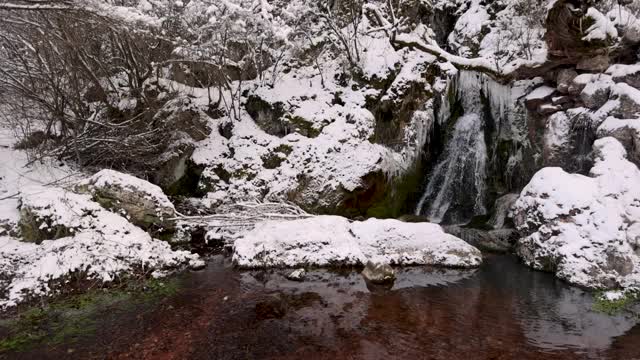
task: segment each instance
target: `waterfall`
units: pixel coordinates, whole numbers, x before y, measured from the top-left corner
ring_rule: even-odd
[[[511,97],[509,87],[498,84],[481,74],[469,71],[461,71],[456,80],[450,83],[464,111],[464,115],[457,119],[451,135],[439,160],[431,172],[424,192],[415,211],[416,215],[425,215],[433,222],[464,223],[476,215],[486,214],[487,173],[488,153],[485,137],[486,122],[482,94],[487,98],[492,118],[503,119],[510,106]],[[443,123],[449,122],[450,110],[452,105],[445,102],[437,118]]]

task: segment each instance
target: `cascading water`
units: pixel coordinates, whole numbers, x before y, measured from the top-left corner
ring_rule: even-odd
[[[457,119],[451,135],[438,162],[432,170],[425,190],[416,209],[416,215],[425,215],[433,222],[462,223],[469,221],[475,215],[486,214],[488,151],[485,139],[486,115],[482,100],[485,95],[492,117],[501,118],[510,104],[511,95],[508,87],[502,86],[476,72],[460,71],[456,81],[449,85],[455,87],[456,94],[465,114]],[[440,122],[445,123],[449,121],[451,104],[445,103],[438,117]]]

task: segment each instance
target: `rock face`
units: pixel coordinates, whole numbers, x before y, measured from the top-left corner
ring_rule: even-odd
[[[621,287],[637,286],[640,282],[640,260],[635,242],[640,214],[640,169],[626,159],[626,151],[616,139],[609,137],[597,140],[594,145],[595,163],[588,176],[569,174],[558,168],[545,168],[539,171],[523,190],[513,210],[515,224],[523,236],[517,246],[517,253],[527,264],[537,269],[553,272],[560,278],[581,286],[607,289]]]
[[[384,220],[372,219],[362,222],[350,222],[345,218],[333,216],[319,216],[306,219],[287,221],[271,221],[258,224],[254,229],[235,242],[233,259],[234,263],[243,268],[290,267],[309,266],[343,266],[364,265],[371,259],[393,265],[435,265],[466,268],[479,266],[482,260],[480,251],[456,237],[446,234],[439,225],[427,223],[405,223],[395,220]]]
[[[162,228],[169,229],[174,227],[169,219],[175,216],[175,207],[159,187],[136,177],[111,170],[105,169],[80,183],[77,187],[78,191],[91,194],[95,201],[107,208],[118,211],[122,211],[133,223],[145,229],[156,228]]]
[[[444,226],[443,228],[446,232],[463,240],[473,246],[483,250],[501,253],[511,251],[518,237],[516,229],[506,229],[486,230],[471,228],[467,228],[454,225],[449,226]]]

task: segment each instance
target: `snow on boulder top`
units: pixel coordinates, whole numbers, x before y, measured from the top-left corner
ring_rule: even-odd
[[[103,169],[85,181],[81,182],[81,185],[86,184],[98,188],[113,186],[120,187],[124,189],[129,189],[133,191],[142,192],[147,196],[152,199],[160,205],[169,208],[174,208],[174,206],[159,186],[153,184],[147,181],[141,179],[134,176],[108,169]]]
[[[615,78],[620,78],[629,75],[635,74],[640,72],[640,64],[634,64],[630,65],[624,64],[614,64],[607,69],[605,72]]]
[[[77,273],[84,274],[87,279],[108,282],[115,280],[119,274],[137,271],[166,271],[182,265],[201,266],[202,262],[197,255],[184,251],[173,251],[168,243],[154,239],[145,231],[135,226],[119,215],[106,210],[91,200],[89,196],[75,194],[60,188],[44,187],[39,191],[23,196],[23,208],[27,208],[48,220],[36,225],[32,231],[44,233],[41,244],[23,242],[13,238],[0,236],[0,273],[3,277],[1,285],[6,291],[0,292],[0,308],[15,305],[33,296],[45,296],[56,290],[54,285],[62,283],[72,274]],[[47,230],[54,227],[56,231],[47,235]]]
[[[479,266],[482,260],[480,251],[456,237],[445,233],[439,225],[427,223],[406,223],[396,220],[386,220],[370,219],[364,222],[351,222],[345,218],[334,216],[319,216],[311,218],[289,221],[269,221],[259,224],[250,232],[235,242],[233,259],[235,264],[244,268],[289,267],[312,266],[343,266],[364,265],[369,260],[397,265],[434,265],[465,268]]]
[[[616,28],[614,24],[603,14],[595,8],[590,7],[587,12],[586,17],[594,20],[594,24],[589,27],[586,31],[587,35],[582,40],[589,41],[600,40],[604,41],[608,39],[615,39],[619,36]]]
[[[113,210],[122,211],[129,217],[134,224],[147,228],[151,226],[172,227],[170,219],[176,215],[174,206],[160,187],[133,176],[106,169],[97,173],[91,177],[79,183],[76,189],[81,192],[89,192],[94,195],[94,199],[102,205]]]
[[[525,97],[525,100],[534,100],[545,99],[552,95],[556,90],[555,88],[548,86],[544,85],[537,88],[530,93]]]
[[[516,227],[524,237],[519,240],[517,252],[527,264],[537,269],[554,272],[560,278],[585,287],[605,289],[635,287],[640,286],[640,257],[635,253],[638,246],[640,219],[640,171],[637,166],[626,159],[626,151],[618,141],[611,137],[605,137],[594,142],[595,163],[588,176],[568,173],[559,168],[545,168],[537,172],[522,192],[513,209],[513,216]]]
[[[599,136],[608,133],[613,132],[619,129],[625,128],[632,129],[640,134],[640,119],[620,119],[612,117],[609,117],[598,127],[597,132]]]

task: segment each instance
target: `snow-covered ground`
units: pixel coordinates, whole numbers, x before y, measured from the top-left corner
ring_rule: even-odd
[[[11,306],[34,297],[53,294],[75,278],[102,283],[108,283],[127,276],[144,275],[162,276],[167,271],[183,265],[201,266],[198,256],[185,251],[172,251],[168,243],[153,239],[150,235],[121,216],[106,210],[88,196],[74,193],[68,189],[84,175],[67,166],[58,164],[48,159],[31,163],[26,153],[12,149],[15,138],[9,129],[1,129],[0,139],[0,275],[0,308]],[[27,230],[51,234],[55,240],[45,240],[38,244],[24,241],[19,231],[21,218],[27,226],[38,225]]]

